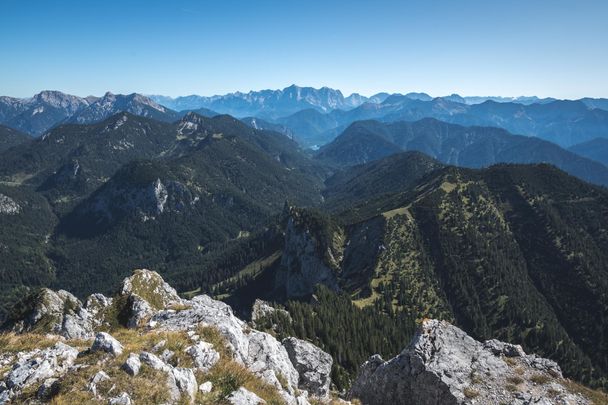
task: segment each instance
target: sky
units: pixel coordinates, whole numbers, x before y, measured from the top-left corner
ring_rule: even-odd
[[[209,95],[240,91],[283,88],[289,85],[338,88],[346,94],[356,92],[363,94],[423,91],[435,96],[452,94],[517,96],[524,95],[550,96],[559,98],[608,97],[608,1],[564,0],[456,0],[396,1],[286,0],[146,1],[112,0],[0,0],[0,95],[28,97],[44,89],[58,90],[77,95],[101,95],[106,92],[156,94],[174,96],[194,94]]]

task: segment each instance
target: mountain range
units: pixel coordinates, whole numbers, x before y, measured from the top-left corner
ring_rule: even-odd
[[[603,127],[605,110],[589,108],[583,101],[551,101],[529,104],[488,101],[472,105],[418,94],[406,96],[383,94],[373,101],[338,97],[327,89],[319,94],[293,89],[276,96],[296,100],[264,110],[288,113],[284,116],[249,114],[238,119],[222,113],[228,101],[179,113],[138,94],[82,99],[47,91],[29,100],[2,99],[1,119],[29,128],[28,134],[0,126],[0,319],[11,317],[23,297],[44,287],[69,290],[82,299],[92,292],[107,293],[135,268],[147,267],[158,271],[187,298],[204,293],[230,303],[238,314],[248,314],[256,299],[265,298],[285,307],[295,321],[287,326],[278,316],[268,328],[315,342],[335,358],[332,376],[341,389],[346,389],[370,351],[395,357],[423,318],[437,318],[452,322],[477,339],[499,338],[559,362],[566,376],[596,387],[608,387],[607,313],[608,223],[608,170],[600,158],[604,138],[585,143]],[[553,128],[558,139],[581,139],[570,151],[541,138]],[[306,148],[302,139],[320,143],[319,133],[336,133],[317,153]],[[534,129],[535,133],[515,136],[507,127]],[[261,108],[259,98],[251,96],[243,108]],[[340,103],[344,109],[329,109],[332,103]]]
[[[44,91],[27,100],[0,96],[0,124],[37,136],[57,125],[68,122],[95,123],[121,111],[169,122],[175,121],[190,110],[204,116],[227,114],[247,120],[256,119],[268,128],[282,132],[294,138],[303,146],[316,148],[330,142],[354,121],[374,119],[386,122],[413,121],[428,117],[466,126],[477,125],[503,128],[514,134],[538,137],[568,147],[597,138],[606,138],[608,131],[608,100],[588,98],[573,101],[567,100],[541,99],[534,97],[463,97],[456,95],[433,98],[425,93],[392,94],[380,93],[368,98],[355,93],[346,98],[340,91],[325,87],[318,89],[293,85],[281,90],[266,90],[207,97],[190,96],[173,99],[162,96],[144,96],[139,94],[119,95],[108,93],[101,97],[78,97],[55,91]]]
[[[10,127],[35,136],[39,136],[59,124],[71,122],[83,124],[95,123],[123,111],[163,121],[176,121],[180,115],[154,102],[148,98],[135,93],[127,95],[115,95],[109,92],[102,97],[95,97],[91,96],[83,98],[66,94],[56,91],[42,91],[31,98],[25,99],[19,99],[4,96],[0,98],[0,123]]]
[[[401,151],[414,150],[435,158],[446,164],[474,168],[486,167],[498,163],[550,163],[573,175],[596,184],[608,186],[608,167],[591,159],[585,158],[551,143],[538,138],[513,135],[503,129],[491,127],[466,127],[444,122],[431,118],[426,118],[413,122],[403,122],[383,123],[376,121],[359,121],[349,126],[346,130],[330,143],[321,148],[316,155],[317,159],[342,166],[350,166],[370,162]]]

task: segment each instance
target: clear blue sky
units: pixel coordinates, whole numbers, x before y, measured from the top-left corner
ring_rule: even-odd
[[[588,1],[582,0],[428,1],[246,0],[186,1],[0,0],[0,94],[25,97],[44,89],[55,89],[83,96],[105,92],[177,95],[197,94],[208,95],[250,89],[281,88],[291,84],[335,87],[346,93],[355,91],[367,95],[381,91],[396,92],[425,91],[435,96],[457,93],[464,95],[532,95],[574,98],[585,96],[608,97],[608,0]]]

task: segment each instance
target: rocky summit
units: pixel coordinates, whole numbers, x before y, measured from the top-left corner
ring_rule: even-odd
[[[68,292],[43,289],[30,297],[23,309],[4,324],[0,340],[0,404],[17,403],[36,403],[179,404],[348,404],[332,388],[331,376],[333,358],[314,344],[290,336],[280,341],[271,334],[255,329],[269,313],[289,317],[289,313],[260,300],[254,304],[251,325],[235,316],[230,306],[203,294],[185,300],[155,272],[141,268],[125,279],[112,297],[94,293],[83,302]],[[347,396],[351,403],[432,405],[455,404],[554,404],[585,405],[593,403],[573,388],[577,386],[563,378],[560,368],[555,362],[525,353],[520,346],[491,340],[481,343],[445,321],[426,320],[410,345],[398,356],[388,361],[375,354],[363,365]]]
[[[312,401],[329,401],[331,356],[312,344],[292,337],[281,343],[271,335],[254,329],[234,315],[230,306],[202,294],[190,300],[182,299],[157,273],[147,270],[137,270],[125,280],[112,298],[96,293],[82,302],[68,292],[44,289],[32,296],[26,309],[5,324],[0,351],[0,403],[43,403],[55,398],[57,403],[72,403],[78,399],[85,399],[94,403],[137,404],[162,403],[211,403],[252,404],[263,403],[308,404]]]
[[[375,354],[361,367],[360,372],[349,393],[351,398],[358,398],[365,404],[443,405],[460,404],[511,404],[515,405],[534,404],[557,404],[580,405],[593,403],[579,394],[571,392],[567,381],[563,379],[560,367],[553,361],[532,355],[527,355],[520,346],[493,340],[482,342],[477,341],[458,328],[444,321],[425,320],[410,345],[397,356],[387,361]]]

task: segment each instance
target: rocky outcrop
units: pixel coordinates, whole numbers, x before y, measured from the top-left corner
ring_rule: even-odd
[[[334,290],[338,290],[338,283],[335,268],[339,268],[340,257],[341,253],[334,251],[333,246],[326,241],[306,224],[300,217],[300,211],[292,207],[286,207],[289,213],[285,233],[285,240],[280,269],[276,273],[275,286],[283,290],[288,297],[302,297],[313,293],[316,285],[322,284]]]
[[[331,356],[316,346],[310,343],[293,337],[290,337],[283,340],[282,344],[286,349],[290,359],[299,374],[299,382],[298,387],[305,390],[310,394],[317,397],[324,398],[328,397],[331,380],[330,376],[333,360]]]
[[[49,289],[43,288],[36,295],[32,297],[28,303],[29,305],[19,319],[13,319],[6,325],[12,330],[19,333],[28,332],[46,332],[60,335],[66,338],[84,338],[92,336],[93,332],[93,326],[90,315],[83,305],[81,301],[67,291],[60,290],[56,292]]]
[[[286,404],[307,405],[309,395],[321,397],[326,396],[330,382],[331,357],[309,343],[295,340],[282,343],[271,335],[254,329],[234,315],[229,305],[202,294],[190,300],[182,299],[157,273],[143,269],[134,271],[132,276],[125,279],[116,295],[112,299],[98,294],[88,297],[84,306],[68,292],[43,290],[25,317],[14,322],[11,329],[17,332],[37,332],[59,334],[68,338],[93,338],[90,348],[81,349],[83,356],[94,353],[97,365],[111,364],[127,378],[144,375],[140,370],[146,367],[166,376],[166,385],[170,403],[182,402],[193,403],[197,395],[213,395],[214,384],[209,381],[197,381],[197,375],[209,373],[222,358],[224,351],[201,338],[198,333],[199,327],[211,327],[220,334],[230,355],[229,361],[239,363],[260,380],[274,387]],[[42,396],[52,397],[62,382],[61,377],[69,371],[80,351],[59,342],[55,347],[44,352],[36,351],[16,359],[8,358],[7,364],[13,364],[11,372],[0,382],[0,399],[18,396],[25,384],[35,384]],[[126,317],[127,325],[138,329],[137,334],[178,333],[187,337],[191,344],[180,349],[183,353],[176,353],[176,348],[163,339],[143,350],[129,352],[129,345],[120,343],[120,335],[113,336],[97,329],[117,324],[118,320],[111,317]],[[102,369],[88,381],[88,392],[95,397],[117,404],[133,402],[128,392],[101,393],[99,386],[113,385],[116,372]],[[229,395],[232,403],[263,403],[262,399],[242,388]],[[186,368],[175,358],[189,356]],[[40,353],[47,362],[29,360]],[[74,365],[74,371],[83,365]],[[69,328],[64,325],[78,325]]]
[[[18,214],[21,210],[21,206],[11,198],[5,195],[0,193],[0,214],[11,215]]]
[[[276,308],[271,305],[267,302],[260,299],[256,299],[253,305],[251,314],[251,318],[252,324],[256,327],[267,320],[271,319],[276,316],[283,317],[287,319],[291,322],[292,320],[289,312],[283,309]]]
[[[287,403],[293,404],[297,403],[297,390],[299,378],[299,374],[290,360],[286,350],[276,339],[269,334],[252,329],[243,321],[234,315],[230,306],[222,302],[214,300],[205,295],[195,297],[191,300],[181,302],[187,308],[176,312],[172,309],[157,311],[148,323],[148,327],[157,329],[176,330],[188,330],[200,324],[215,327],[225,339],[235,359],[266,381],[279,389],[284,397]]]
[[[586,405],[591,403],[579,395],[570,393],[563,384],[561,370],[555,362],[532,355],[526,355],[521,347],[493,340],[482,343],[475,340],[459,329],[444,321],[426,320],[422,324],[418,332],[409,346],[395,358],[385,361],[378,355],[373,356],[362,366],[348,396],[358,398],[364,404],[442,405],[459,404],[511,404],[515,405],[534,404],[555,404]]]
[[[104,332],[99,332],[96,337],[90,350],[93,352],[100,351],[108,353],[112,355],[117,356],[121,355],[123,351],[123,346],[113,337],[109,334]]]
[[[47,395],[58,378],[63,376],[73,364],[78,354],[78,350],[64,343],[58,342],[53,346],[43,350],[37,349],[29,352],[19,353],[16,360],[9,371],[5,375],[0,386],[0,405],[12,399],[22,390],[33,386],[38,388],[42,396]]]

